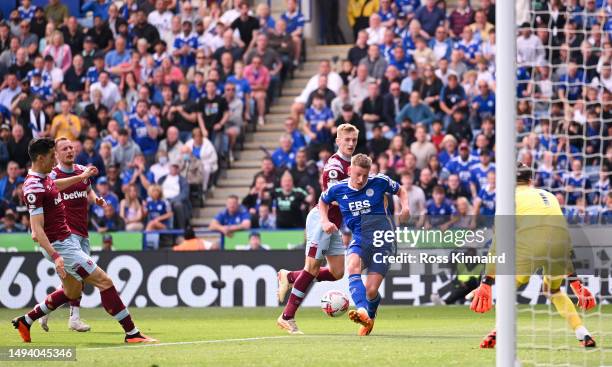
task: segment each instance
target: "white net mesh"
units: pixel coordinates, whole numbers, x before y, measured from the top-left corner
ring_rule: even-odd
[[[532,276],[528,285],[519,289],[517,342],[519,359],[523,365],[546,366],[612,366],[612,308],[610,294],[610,277],[612,246],[610,238],[612,218],[612,199],[608,199],[610,166],[612,162],[612,78],[610,66],[612,59],[612,1],[600,0],[540,0],[522,4],[517,10],[517,19],[528,21],[520,26],[517,42],[517,140],[518,159],[532,167],[535,173],[536,185],[554,193],[562,204],[564,213],[574,232],[583,236],[573,236],[576,253],[574,260],[585,284],[597,297],[598,304],[596,308],[586,312],[577,309],[584,325],[598,343],[597,348],[587,350],[581,347],[566,320],[560,316],[542,290],[542,276]],[[561,289],[575,302],[572,291],[565,281]],[[607,234],[598,236],[592,233]]]

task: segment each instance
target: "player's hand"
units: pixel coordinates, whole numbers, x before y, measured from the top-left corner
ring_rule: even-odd
[[[37,243],[38,243],[38,238],[37,238],[35,233],[33,232],[32,231],[31,236],[33,241]]]
[[[492,293],[491,286],[487,284],[481,283],[477,289],[472,292],[473,296],[472,303],[471,301],[470,309],[478,313],[484,313],[488,311],[492,308]]]
[[[337,232],[338,230],[337,226],[333,223],[329,221],[322,223],[322,228],[325,233],[330,234],[334,232]]]
[[[62,257],[60,256],[58,256],[54,261],[57,274],[59,275],[61,279],[64,279],[66,277],[66,273],[64,267],[64,261]]]
[[[96,197],[95,200],[96,205],[101,206],[99,207],[104,207],[108,204],[107,203],[104,198],[100,197]]]
[[[94,166],[89,166],[83,171],[82,175],[84,178],[88,178],[94,176],[98,174],[98,169]]]
[[[590,290],[584,286],[580,280],[576,280],[569,284],[576,296],[577,296],[578,300],[577,304],[581,309],[586,310],[593,309],[596,305],[596,300]]]

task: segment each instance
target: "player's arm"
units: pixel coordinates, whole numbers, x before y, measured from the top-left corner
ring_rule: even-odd
[[[330,221],[328,215],[330,206],[333,201],[333,193],[332,188],[327,189],[328,190],[321,194],[319,201],[319,210],[321,219],[321,224],[323,231],[329,234],[339,230],[338,229],[335,224]]]
[[[401,222],[406,222],[409,218],[409,195],[406,189],[405,188],[400,186],[399,190],[396,195],[399,197],[401,206],[401,210],[399,214],[399,218]]]
[[[40,245],[54,261],[58,275],[63,279],[66,275],[64,268],[64,263],[63,259],[58,252],[54,249],[45,233],[44,228],[44,216],[42,212],[38,214],[30,215],[31,227],[34,237]]]
[[[98,174],[98,169],[94,166],[89,166],[79,175],[61,179],[58,179],[54,181],[59,191],[62,191],[71,186],[81,181]]]
[[[107,204],[104,198],[97,196],[97,195],[94,190],[90,186],[88,190],[88,199],[89,203],[98,205],[102,207],[106,206]]]

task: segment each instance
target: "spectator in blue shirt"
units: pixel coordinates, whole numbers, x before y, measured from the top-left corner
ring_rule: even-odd
[[[572,103],[582,97],[582,92],[585,82],[584,73],[578,69],[578,65],[574,62],[569,62],[567,69],[567,73],[560,76],[558,87],[558,96],[561,101]]]
[[[157,119],[153,116],[149,114],[149,102],[142,100],[138,100],[136,107],[136,113],[131,116],[129,120],[129,127],[132,139],[140,148],[146,159],[149,167],[153,163],[158,146],[157,138],[160,131],[159,125]]]
[[[92,11],[94,17],[100,17],[103,21],[107,21],[109,17],[109,8],[112,2],[105,0],[89,0],[81,7],[81,11],[84,13]]]
[[[286,32],[291,35],[294,49],[294,65],[298,65],[301,55],[302,41],[304,25],[305,25],[305,19],[301,12],[298,8],[296,0],[287,0],[287,11],[281,14],[281,18],[286,22]]]
[[[214,217],[209,226],[210,230],[222,232],[224,236],[232,237],[234,232],[243,230],[247,230],[251,228],[251,220],[248,211],[243,207],[239,205],[239,198],[235,195],[230,195],[227,199],[226,204],[226,208],[220,212]]]
[[[478,87],[480,94],[473,99],[472,106],[472,110],[471,121],[472,127],[477,129],[480,128],[481,123],[484,118],[491,116],[495,116],[495,94],[490,90],[488,85],[486,81],[480,80],[478,83]]]
[[[293,140],[289,134],[283,134],[280,138],[280,147],[273,152],[271,156],[275,166],[278,169],[291,169],[295,165],[295,161],[296,151],[292,148]]]
[[[163,198],[162,188],[156,184],[149,186],[148,191],[149,196],[145,202],[144,209],[147,221],[146,231],[164,230],[170,228],[173,215],[172,208],[169,202]]]
[[[455,210],[451,204],[445,199],[445,189],[441,186],[434,186],[432,194],[432,198],[426,204],[426,211],[425,228],[427,229],[434,228],[444,230],[448,228],[452,223],[451,215],[454,214]]]
[[[192,33],[192,23],[188,20],[184,20],[182,24],[182,31],[174,40],[174,57],[179,59],[179,64],[184,71],[195,64],[195,52],[198,47],[198,38],[196,34]]]
[[[83,149],[75,159],[75,163],[85,166],[93,165],[97,168],[100,176],[106,176],[106,171],[104,161],[95,149],[95,141],[90,137],[86,137],[83,143]]]
[[[495,178],[496,176],[494,171],[490,171],[487,176],[487,185],[481,188],[478,193],[478,197],[475,201],[475,213],[485,216],[485,221],[492,221],[493,217],[495,214],[495,202],[496,196],[495,187]]]
[[[404,106],[396,117],[396,123],[400,124],[407,119],[411,121],[414,125],[422,124],[428,127],[432,123],[435,118],[435,116],[432,111],[428,106],[421,102],[420,95],[418,91],[413,91],[410,95],[409,103]]]
[[[436,0],[426,0],[425,5],[421,6],[416,12],[415,17],[421,24],[422,28],[430,37],[434,36],[436,28],[444,23],[446,16],[443,10],[436,6]]]
[[[301,148],[306,146],[306,141],[303,135],[298,128],[297,121],[291,116],[286,119],[284,124],[285,128],[285,133],[289,135],[293,142],[292,146],[292,150],[296,152]]]
[[[115,41],[115,49],[108,52],[105,57],[105,63],[107,70],[111,73],[116,75],[120,74],[120,70],[114,68],[123,64],[128,63],[131,59],[131,52],[128,50],[126,50],[126,40],[123,36],[118,36]]]
[[[331,128],[334,126],[333,114],[330,108],[325,105],[325,96],[319,93],[314,93],[312,105],[305,112],[304,119],[306,120],[306,124],[304,124],[304,131],[309,143],[311,150],[310,154],[312,159],[317,159],[320,151],[325,148],[331,148],[332,140]]]

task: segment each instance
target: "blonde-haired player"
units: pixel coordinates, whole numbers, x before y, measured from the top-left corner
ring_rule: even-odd
[[[571,258],[572,246],[567,224],[558,201],[554,195],[544,190],[531,187],[532,173],[531,169],[522,163],[517,164],[517,185],[515,194],[516,210],[516,280],[519,285],[528,283],[531,275],[539,269],[543,269],[544,281],[544,290],[561,316],[566,319],[582,346],[589,348],[595,347],[596,343],[584,325],[568,295],[560,290],[563,280],[567,278],[571,288],[578,299],[578,306],[585,311],[596,306],[596,299],[576,275]],[[470,308],[475,312],[482,313],[489,311],[492,307],[491,287],[494,282],[495,264],[488,264],[481,285],[472,293],[473,297]],[[496,341],[496,333],[494,329],[482,340],[480,348],[494,348]],[[495,253],[495,243],[489,252]]]
[[[326,233],[321,226],[319,207],[315,207],[309,213],[306,220],[306,252],[305,265],[302,270],[292,271],[281,269],[278,273],[278,293],[279,301],[283,302],[288,291],[292,290],[284,311],[277,319],[277,325],[291,334],[303,334],[298,328],[294,318],[295,314],[306,294],[307,289],[314,280],[321,281],[336,281],[344,276],[345,252],[341,234],[338,229],[332,233]],[[353,124],[340,124],[337,129],[336,143],[339,150],[329,158],[325,164],[321,179],[323,192],[348,176],[348,170],[351,163],[351,157],[357,145],[359,131]],[[330,219],[339,229],[343,220],[338,206],[331,206],[329,215]],[[327,267],[321,267],[324,258],[327,262]]]

